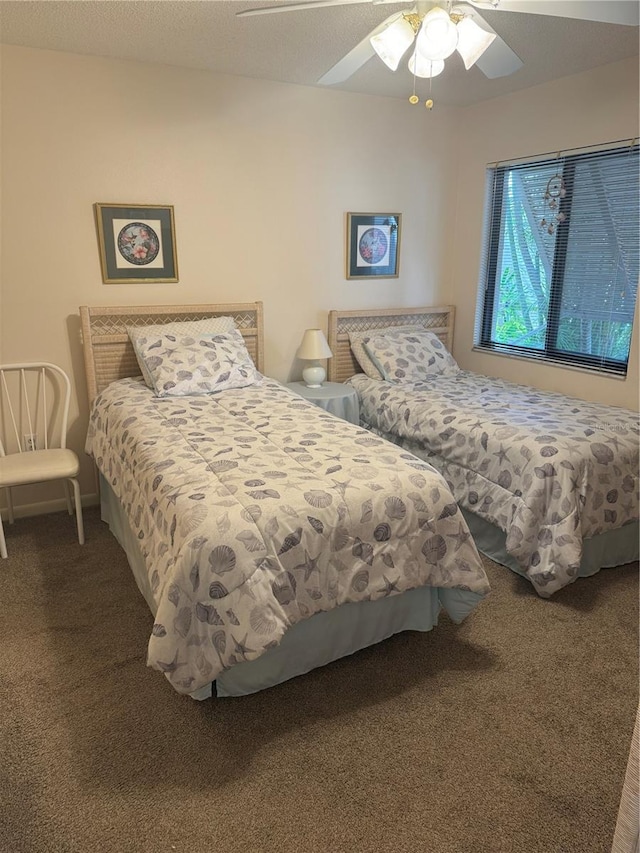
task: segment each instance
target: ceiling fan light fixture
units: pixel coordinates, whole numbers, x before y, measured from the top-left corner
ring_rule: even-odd
[[[418,77],[429,79],[441,74],[445,66],[444,60],[429,60],[425,59],[415,50],[408,61],[408,68],[411,73]]]
[[[444,9],[436,6],[426,14],[416,40],[416,50],[427,60],[444,60],[454,52],[458,43],[458,28]]]
[[[414,29],[408,21],[401,17],[370,39],[370,43],[376,53],[391,70],[396,70],[402,57],[413,42],[415,37]]]
[[[457,24],[458,36],[457,50],[463,60],[466,69],[470,69],[496,38],[496,34],[488,32],[479,26],[470,17],[465,17]]]

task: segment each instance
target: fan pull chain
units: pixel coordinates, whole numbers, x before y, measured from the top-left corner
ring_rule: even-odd
[[[430,111],[433,109],[434,103],[433,99],[430,96],[425,102],[425,107]],[[432,93],[433,77],[429,77],[429,95],[431,96]]]
[[[409,98],[409,103],[413,105],[419,103],[419,98],[416,93],[416,74],[414,70],[413,77],[413,89],[412,94]],[[425,102],[425,107],[430,111],[433,109],[434,103],[433,99],[430,96]],[[433,80],[432,76],[429,80],[429,94],[431,95]]]
[[[409,99],[410,104],[414,105],[418,103],[419,99],[416,93],[416,75],[414,71],[413,76],[413,92]],[[414,52],[414,63],[415,61],[415,50]],[[414,67],[415,69],[415,64]]]

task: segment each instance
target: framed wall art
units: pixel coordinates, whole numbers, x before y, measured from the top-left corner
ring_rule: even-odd
[[[94,205],[103,282],[107,284],[128,283],[158,283],[178,281],[178,271],[173,207],[165,205],[127,205],[96,203]]]
[[[347,217],[347,266],[346,275],[347,279],[371,278],[394,278],[399,276],[399,266],[401,213],[356,213],[348,212]]]

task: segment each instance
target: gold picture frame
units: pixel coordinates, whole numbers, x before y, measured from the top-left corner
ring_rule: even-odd
[[[104,284],[144,283],[172,283],[178,281],[178,272],[174,215],[174,207],[169,205],[152,205],[94,203],[102,277]]]
[[[346,239],[347,247],[346,279],[397,278],[399,273],[401,222],[402,217],[400,213],[358,213],[348,212],[347,217]]]

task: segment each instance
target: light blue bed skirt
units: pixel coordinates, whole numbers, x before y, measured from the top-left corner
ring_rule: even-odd
[[[273,686],[381,641],[399,632],[410,630],[426,632],[436,626],[440,610],[443,604],[454,621],[461,621],[470,609],[470,600],[474,604],[480,599],[476,594],[460,590],[423,587],[376,601],[344,604],[328,612],[319,613],[293,626],[284,636],[279,645],[255,660],[241,663],[222,673],[215,682],[191,694],[193,699],[207,699],[214,693],[219,697],[246,695]],[[119,500],[104,478],[100,476],[101,514],[125,552],[137,585],[154,615],[155,605],[137,539],[133,533]]]
[[[583,552],[580,568],[577,577],[589,577],[603,568],[610,568],[637,561],[640,555],[640,527],[637,521],[615,530],[609,531],[589,539],[583,540]],[[478,549],[491,559],[526,578],[526,573],[505,549],[506,535],[504,531],[461,506],[461,511],[468,525]]]

